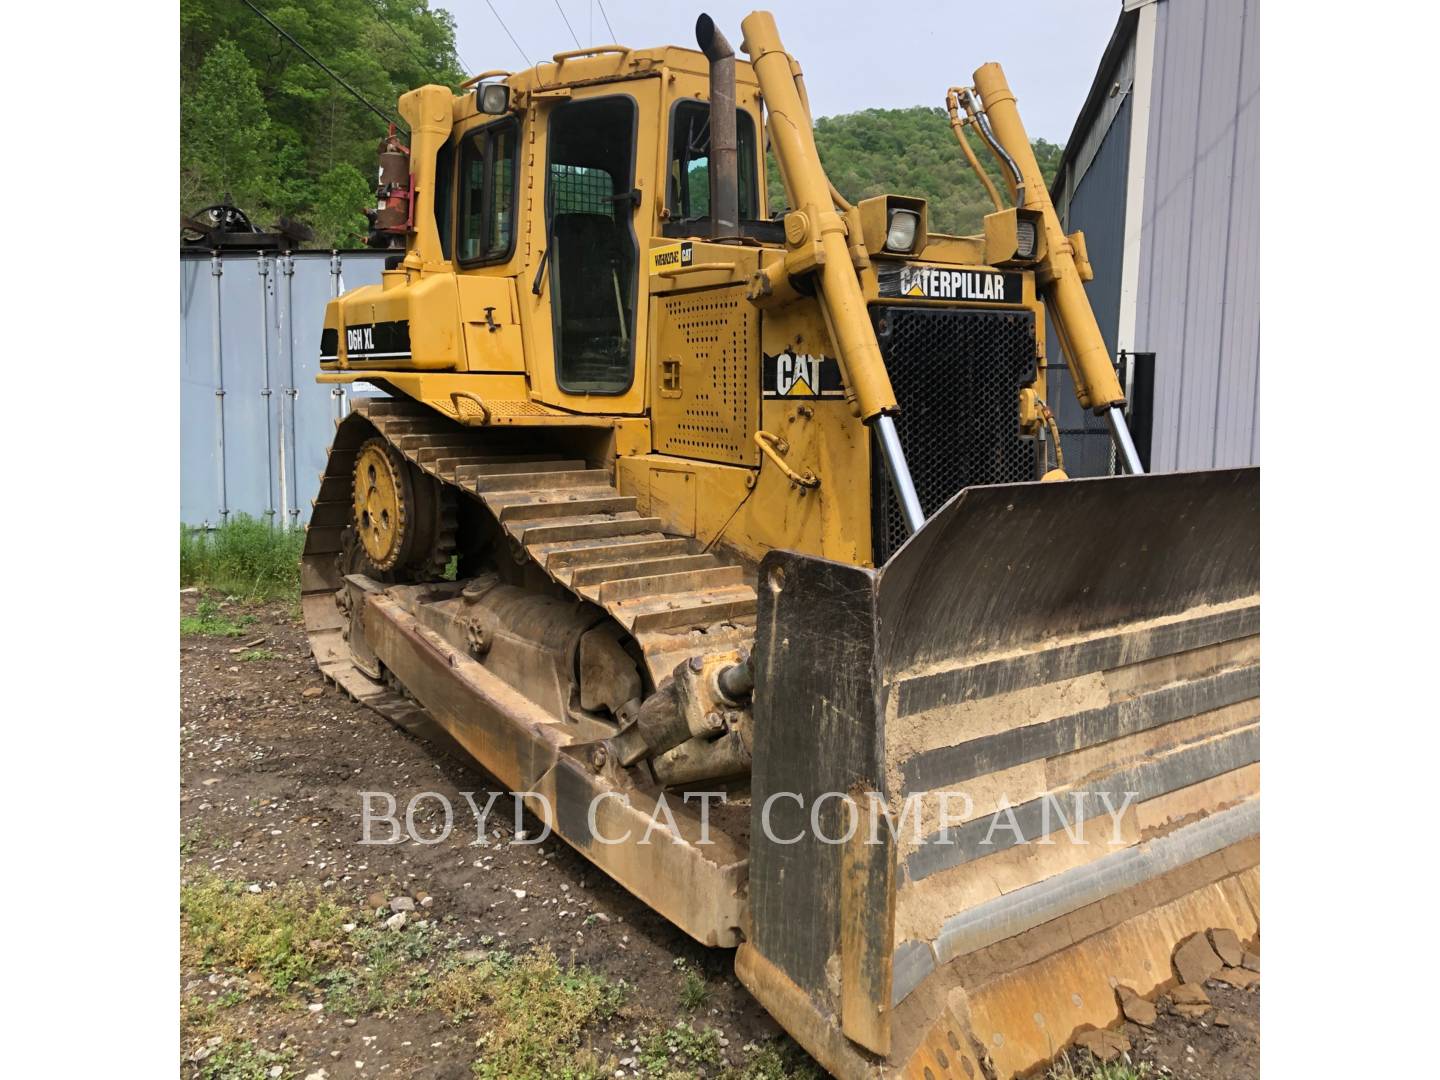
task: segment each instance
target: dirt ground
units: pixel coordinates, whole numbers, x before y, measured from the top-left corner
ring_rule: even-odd
[[[732,974],[733,952],[699,947],[553,837],[538,845],[516,843],[512,802],[503,794],[490,813],[488,845],[477,847],[466,791],[483,807],[494,783],[475,766],[406,734],[324,682],[310,659],[297,613],[288,603],[248,607],[212,597],[204,610],[240,636],[181,635],[181,889],[191,907],[182,928],[180,1072],[207,1080],[397,1076],[439,1079],[483,1075],[496,1013],[437,1004],[450,957],[522,956],[548,948],[562,972],[580,964],[620,991],[583,1026],[575,1048],[583,1064],[558,1075],[634,1077],[726,1076],[753,1080],[820,1074],[745,991]],[[372,950],[353,965],[373,991],[368,1003],[338,997],[333,973],[327,990],[291,973],[291,930],[271,930],[248,966],[270,972],[268,984],[235,958],[234,934],[218,924],[199,946],[191,939],[202,899],[220,897],[233,914],[250,902],[304,895],[332,902],[340,935],[383,931],[387,920],[403,922],[411,952],[385,968]],[[1154,1028],[1127,1027],[1137,1075],[1197,1078],[1258,1076],[1258,990],[1209,989],[1218,1012],[1199,1022],[1162,1013]],[[403,801],[423,790],[443,793],[456,810],[454,834],[439,844],[360,845],[363,790],[392,791]],[[416,831],[434,836],[444,823],[438,801],[417,805]],[[1120,1072],[1093,1073],[1081,1052],[1072,1054],[1075,1075],[1126,1076]],[[313,955],[361,957],[363,949],[326,953],[322,942],[309,941]],[[195,616],[200,595],[181,595],[182,615]],[[527,818],[523,840],[535,837],[540,826]],[[537,1058],[534,1076],[556,1069]]]

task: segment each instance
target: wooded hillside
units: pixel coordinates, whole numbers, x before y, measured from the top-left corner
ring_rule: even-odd
[[[967,164],[950,128],[947,114],[942,107],[914,106],[902,109],[870,109],[816,120],[815,135],[822,162],[835,187],[850,200],[886,193],[926,197],[928,201],[931,231],[962,234],[979,231],[983,215],[993,209],[982,185]],[[1058,165],[1062,148],[1043,139],[1031,143],[1048,184]],[[989,152],[972,133],[970,143],[1002,193],[1006,190]],[[771,205],[784,205],[778,182],[772,177]]]

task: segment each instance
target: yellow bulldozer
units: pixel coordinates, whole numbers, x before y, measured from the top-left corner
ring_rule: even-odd
[[[373,237],[391,248],[381,284],[349,290],[326,307],[319,381],[371,385],[338,427],[309,524],[303,560],[303,613],[319,668],[358,700],[405,727],[441,729],[577,851],[700,943],[734,950],[739,980],[817,1060],[838,1077],[1009,1077],[1051,1060],[1077,1032],[1117,1021],[1116,986],[1151,994],[1172,980],[1172,950],[1191,935],[1220,927],[1258,936],[1258,469],[1145,476],[1126,428],[1124,394],[1086,298],[1084,238],[1062,230],[1001,67],[987,62],[946,101],[960,146],[995,203],[978,236],[931,232],[925,200],[896,193],[847,202],[822,170],[802,73],[767,12],[743,20],[742,60],[710,17],[699,17],[696,48],[604,46],[562,52],[525,72],[486,71],[459,89],[425,85],[398,101],[408,131],[382,141]],[[1046,359],[1062,353],[1082,405],[1108,420],[1123,476],[1068,480],[1046,396]],[[789,209],[766,206],[766,149],[778,165]]]

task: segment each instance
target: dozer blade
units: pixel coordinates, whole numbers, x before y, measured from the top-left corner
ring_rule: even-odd
[[[1010,1077],[1052,1060],[1079,1030],[1118,1022],[1117,985],[1147,996],[1173,980],[1172,952],[1192,934],[1227,927],[1247,941],[1258,935],[1259,470],[1238,470],[970,488],[950,500],[882,569],[868,570],[789,552],[771,552],[761,565],[750,869],[751,927],[735,963],[741,980],[816,1058],[838,1076]]]

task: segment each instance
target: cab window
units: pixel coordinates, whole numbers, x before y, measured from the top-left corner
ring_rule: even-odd
[[[513,119],[484,127],[467,138],[463,144],[460,169],[460,200],[458,242],[458,261],[470,265],[507,260],[513,249],[515,188],[518,125]]]
[[[685,100],[677,103],[672,113],[671,146],[666,204],[672,221],[688,221],[710,217],[709,197],[710,109],[708,102]],[[759,216],[758,187],[756,173],[756,134],[753,118],[745,110],[737,110],[737,157],[739,213],[742,220],[756,220]]]
[[[633,183],[636,122],[636,102],[624,95],[567,102],[556,108],[549,122],[547,186],[548,257],[558,385],[568,393],[617,394],[627,390],[633,379],[633,334],[638,273],[638,247],[632,220],[640,196]]]

